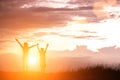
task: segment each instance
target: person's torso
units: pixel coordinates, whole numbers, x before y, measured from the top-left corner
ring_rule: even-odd
[[[28,47],[24,47],[23,50],[24,55],[28,55]]]
[[[46,60],[45,53],[43,50],[40,54],[40,62],[41,64],[45,64]]]

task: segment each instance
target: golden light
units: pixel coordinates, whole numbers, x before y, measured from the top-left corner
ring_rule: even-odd
[[[39,47],[40,48],[45,48],[47,43],[49,43],[45,41],[47,40],[41,39],[36,42],[40,44]]]
[[[29,61],[28,59],[29,64],[36,64],[37,61],[35,56],[29,56]]]
[[[80,24],[78,23],[83,24],[87,24],[88,22],[86,18],[87,17],[84,17],[74,16],[73,19],[74,22]]]

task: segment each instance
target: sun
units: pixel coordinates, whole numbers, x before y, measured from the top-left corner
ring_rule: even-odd
[[[29,64],[36,64],[37,60],[36,61],[36,57],[32,56],[29,56],[29,61],[28,59]]]

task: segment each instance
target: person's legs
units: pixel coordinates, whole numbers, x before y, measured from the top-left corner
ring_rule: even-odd
[[[23,55],[22,60],[22,61],[23,73],[25,70],[25,57]]]
[[[23,72],[26,72],[27,70],[27,62],[25,61],[27,61],[25,56],[23,56]]]
[[[26,72],[28,72],[28,59],[26,55]]]
[[[45,72],[45,67],[41,67],[41,72]]]
[[[40,64],[41,72],[45,72],[46,64],[45,56],[43,55],[41,55],[40,60]]]
[[[41,65],[41,72],[45,72],[46,65],[45,67],[45,65]]]

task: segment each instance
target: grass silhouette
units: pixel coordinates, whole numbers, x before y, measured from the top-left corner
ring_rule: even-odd
[[[0,80],[120,80],[120,70],[115,70],[110,68],[106,68],[99,66],[95,67],[88,68],[82,69],[81,69],[74,71],[73,70],[64,72],[51,73],[47,73],[33,72],[0,72]]]

